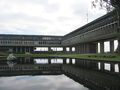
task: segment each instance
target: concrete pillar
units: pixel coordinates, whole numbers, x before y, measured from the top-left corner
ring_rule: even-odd
[[[63,53],[66,53],[66,48],[67,47],[63,46]]]
[[[51,58],[48,58],[48,64],[51,64]]]
[[[26,46],[25,48],[25,54],[26,52]]]
[[[79,52],[77,44],[75,47],[75,53],[78,54]]]
[[[104,62],[101,62],[100,64],[100,68],[103,72],[105,65],[104,67]]]
[[[51,52],[51,47],[48,47],[48,52]]]
[[[101,41],[100,44],[100,53],[104,53],[104,41]]]
[[[86,47],[86,53],[89,53],[89,44],[87,42]]]
[[[72,47],[69,47],[70,51],[68,52],[72,53]]]
[[[110,53],[114,53],[114,40],[111,40],[110,43]]]
[[[98,53],[98,43],[96,43],[96,53]]]
[[[77,46],[75,46],[75,52],[77,55],[78,51]]]
[[[120,71],[120,62],[118,65],[119,73]]]
[[[115,72],[115,67],[114,63],[110,63],[110,71]]]
[[[20,53],[22,53],[23,49],[22,51],[22,47],[20,47]]]
[[[16,47],[16,51],[14,52],[18,53],[18,47]]]
[[[81,55],[83,51],[83,47],[81,43],[80,45],[80,53]]]
[[[82,44],[82,54],[86,53],[85,52],[85,44]]]
[[[83,52],[82,52],[84,55],[85,51],[85,44],[81,44],[83,45]]]
[[[28,51],[30,54],[30,47],[28,47],[29,51]]]
[[[69,62],[69,64],[72,64],[72,59],[70,57]]]
[[[82,54],[82,48],[83,48],[81,43],[80,46],[80,54]]]
[[[78,49],[78,53],[80,54],[81,49],[80,48],[80,44],[77,49]]]
[[[63,64],[66,64],[66,58],[63,58]]]
[[[120,38],[119,36],[118,42],[118,46],[116,52],[120,54]]]

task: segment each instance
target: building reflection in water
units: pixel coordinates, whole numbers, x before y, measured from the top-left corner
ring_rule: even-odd
[[[54,82],[57,83],[58,83],[59,79],[63,81],[67,79],[63,79],[64,75],[79,83],[79,85],[83,85],[85,88],[81,88],[78,86],[77,85],[76,87],[77,83],[74,83],[75,85],[74,89],[70,85],[68,86],[68,84],[70,84],[69,80],[64,84],[68,87],[65,90],[83,90],[88,90],[87,88],[88,88],[91,90],[119,90],[120,86],[120,72],[119,74],[120,67],[120,63],[116,61],[117,62],[107,61],[99,61],[101,60],[96,61],[87,59],[86,60],[78,59],[67,58],[51,57],[48,58],[44,57],[31,57],[24,58],[26,57],[21,57],[16,60],[11,61],[9,62],[5,60],[0,60],[0,75],[1,77],[10,76],[18,76],[17,78],[18,80],[18,77],[26,75],[37,75],[35,80],[37,80],[38,77],[41,77],[38,75],[57,75],[54,77],[57,77]],[[40,76],[42,77],[47,77],[53,80],[52,78],[53,78],[52,76]],[[62,88],[57,90],[63,90],[64,85],[59,87],[61,87]],[[49,82],[48,80],[46,83]],[[60,82],[64,83],[62,81]],[[50,89],[45,89],[48,90]],[[33,76],[32,78],[34,78]],[[71,82],[73,83],[73,81]]]

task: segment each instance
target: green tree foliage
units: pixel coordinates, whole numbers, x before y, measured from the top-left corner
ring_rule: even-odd
[[[108,12],[112,11],[114,8],[112,5],[110,0],[93,0],[92,2],[92,6],[95,8],[103,9],[107,11]]]
[[[111,5],[115,7],[116,8],[120,8],[120,0],[110,0]]]

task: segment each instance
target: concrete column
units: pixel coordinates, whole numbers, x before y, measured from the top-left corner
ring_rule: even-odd
[[[96,43],[96,53],[98,53],[98,43]]]
[[[114,53],[114,40],[111,40],[110,43],[110,53]]]
[[[51,64],[51,60],[52,59],[48,58],[48,64]]]
[[[75,46],[75,52],[77,55],[78,51],[77,46]]]
[[[66,53],[66,48],[67,47],[63,46],[63,53]]]
[[[16,53],[18,53],[18,47],[16,47]]]
[[[51,50],[51,47],[48,47],[48,52],[52,51]]]
[[[85,46],[86,45],[82,44],[82,54],[86,53],[85,52]]]
[[[85,52],[85,44],[83,44],[83,55]]]
[[[25,54],[26,52],[26,46],[25,48]]]
[[[120,73],[120,62],[118,65],[119,71]]]
[[[20,47],[20,53],[22,53],[23,49],[22,51],[22,47]]]
[[[68,52],[72,53],[72,47],[69,47],[70,51]]]
[[[66,64],[66,58],[63,58],[63,64]]]
[[[69,62],[69,64],[72,64],[72,59],[70,57]]]
[[[118,42],[118,46],[116,52],[120,54],[120,38],[119,36]]]
[[[111,63],[110,66],[110,71],[115,72],[115,67],[114,63]]]
[[[80,52],[80,46],[76,46],[76,51],[78,55]]]
[[[101,42],[100,43],[100,53],[104,53],[104,41],[103,41]]]
[[[83,47],[81,43],[80,45],[80,53],[81,55],[83,51]]]
[[[80,53],[79,50],[80,52],[80,47],[78,46],[75,47],[75,51],[78,55]]]
[[[105,68],[104,63],[105,62],[101,62],[100,65],[100,69],[103,70],[104,70],[104,66]]]
[[[89,44],[87,42],[86,47],[86,53],[89,53]]]
[[[25,53],[25,47],[22,47],[22,53]]]
[[[80,53],[81,55],[83,50],[81,49],[83,48],[81,43],[80,46]]]
[[[28,51],[30,54],[30,47],[28,47],[29,51]]]

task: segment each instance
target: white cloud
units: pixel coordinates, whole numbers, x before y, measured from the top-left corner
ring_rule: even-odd
[[[89,21],[91,21],[96,18],[103,14],[105,12],[97,12],[94,10],[96,13],[93,13],[93,9],[92,11],[91,9],[90,2],[91,4],[90,0],[50,0],[0,0],[0,33],[5,33],[30,34],[34,34],[57,35],[63,35],[68,33],[78,28],[87,23],[87,18],[86,14],[89,13],[88,15],[89,17]]]

